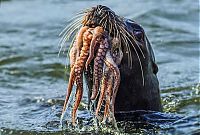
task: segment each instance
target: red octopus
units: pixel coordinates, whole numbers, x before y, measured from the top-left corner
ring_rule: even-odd
[[[63,108],[63,114],[67,104],[72,91],[73,86],[76,81],[76,97],[73,109],[72,110],[72,124],[75,125],[76,112],[81,101],[83,94],[83,72],[90,64],[94,58],[93,77],[93,87],[91,99],[94,100],[98,100],[98,104],[96,110],[96,116],[98,116],[98,113],[101,108],[102,102],[105,97],[105,103],[106,105],[104,109],[104,120],[108,117],[110,110],[114,115],[114,104],[116,95],[120,82],[120,73],[118,67],[117,61],[121,61],[121,55],[118,57],[111,54],[111,43],[107,33],[102,27],[98,26],[94,28],[90,28],[87,26],[85,26],[80,29],[78,33],[75,41],[70,51],[70,65],[71,69],[67,91],[65,102]],[[99,99],[97,97],[100,88],[101,93]],[[102,77],[103,79],[101,83]],[[113,59],[114,56],[114,61]],[[111,105],[111,110],[110,108]]]

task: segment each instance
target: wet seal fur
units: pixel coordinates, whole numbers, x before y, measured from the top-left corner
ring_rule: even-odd
[[[124,18],[115,14],[110,8],[100,5],[95,6],[90,9],[85,10],[75,17],[67,28],[66,32],[64,33],[61,45],[66,41],[76,34],[75,31],[79,30],[83,26],[88,26],[92,28],[99,26],[103,27],[105,31],[107,31],[111,39],[119,38],[119,42],[117,45],[112,47],[113,52],[120,49],[123,53],[123,57],[120,65],[119,66],[121,76],[121,80],[119,88],[117,94],[115,104],[115,114],[122,112],[130,112],[136,110],[143,110],[162,111],[161,101],[159,87],[159,83],[156,75],[158,71],[158,68],[156,64],[154,55],[153,50],[147,37],[142,27],[135,22],[129,19]],[[90,67],[89,65],[88,71],[84,71],[86,80],[89,90],[88,95],[90,103],[90,98],[91,96],[93,75],[92,62]]]
[[[136,23],[131,20],[127,19],[125,23],[129,31],[134,34],[137,39],[141,44],[142,45],[141,47],[145,56],[145,59],[142,59],[142,65],[144,73],[144,85],[142,85],[141,81],[142,79],[140,73],[139,75],[140,67],[137,61],[135,53],[133,53],[132,54],[133,63],[134,63],[132,68],[129,68],[127,64],[128,62],[127,58],[126,53],[125,53],[120,66],[121,80],[119,89],[116,97],[116,101],[115,106],[116,112],[126,111],[141,110],[163,111],[162,110],[160,94],[159,85],[158,79],[156,75],[158,71],[158,68],[155,62],[155,59],[153,50],[147,37],[142,27]],[[123,47],[123,52],[127,52],[127,49]],[[133,48],[131,48],[131,51],[133,52]]]

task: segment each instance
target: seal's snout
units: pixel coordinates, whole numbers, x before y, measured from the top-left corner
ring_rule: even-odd
[[[114,18],[115,14],[111,9],[106,6],[100,5],[95,6],[97,7],[92,7],[92,9],[88,12],[87,13],[87,18],[86,16],[84,23],[82,23],[86,26],[88,26],[94,28],[98,26],[106,25],[105,26],[107,27],[108,22],[105,21],[109,19],[107,18]],[[103,23],[107,22],[106,23],[106,24]]]

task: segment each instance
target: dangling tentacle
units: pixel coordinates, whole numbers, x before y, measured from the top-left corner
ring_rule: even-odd
[[[104,114],[103,122],[105,122],[108,117],[110,112],[109,113],[110,109],[110,101],[113,89],[113,77],[111,76],[108,81],[108,88],[106,92],[106,100]]]
[[[117,65],[114,61],[111,55],[110,51],[111,50],[107,51],[105,61],[104,61],[107,67],[109,67],[109,69],[113,72],[115,81],[114,83],[112,97],[112,112],[114,115],[114,108],[115,100],[118,89],[120,82],[120,73],[119,69]]]
[[[83,71],[85,67],[85,63],[88,57],[89,53],[89,47],[92,37],[90,32],[86,31],[85,33],[84,31],[83,37],[78,37],[81,38],[83,40],[82,43],[82,47],[80,53],[80,55],[77,59],[74,54],[77,53],[74,51],[79,49],[75,48],[74,49],[76,50],[72,50],[71,54],[72,62],[73,63],[70,63],[72,68],[70,74],[69,82],[68,86],[67,91],[65,102],[63,108],[62,115],[66,109],[66,106],[68,102],[74,83],[76,80],[77,87],[76,96],[76,100],[74,105],[72,121],[75,123],[75,117],[76,111],[80,103],[79,99],[80,101],[82,97],[83,96],[81,96],[83,92]],[[75,59],[76,59],[75,64],[73,65]],[[77,46],[77,43],[76,44]]]
[[[76,113],[77,110],[80,104],[83,94],[83,85],[79,85],[78,87],[77,85],[76,92],[76,97],[73,109],[72,110],[72,124],[75,125]],[[81,79],[82,81],[82,78]]]
[[[76,113],[77,110],[79,105],[82,98],[83,90],[83,71],[85,67],[85,63],[88,57],[89,53],[89,48],[90,42],[92,38],[91,33],[87,31],[84,34],[83,43],[83,47],[81,48],[80,57],[79,56],[76,62],[75,69],[76,83],[77,87],[76,92],[76,97],[74,105],[72,112],[72,124],[75,125],[75,121]]]
[[[93,79],[94,77],[93,89],[91,98],[93,101],[96,97],[99,89],[100,81],[102,77],[103,69],[103,64],[106,53],[109,48],[109,45],[108,40],[106,37],[104,40],[100,42],[100,45],[97,52],[96,58],[94,60],[94,75]]]
[[[70,74],[69,81],[68,85],[67,92],[65,100],[63,107],[62,114],[63,114],[66,109],[67,104],[72,91],[72,90],[75,80],[74,68],[72,68]]]
[[[97,115],[95,116],[98,116],[98,112],[100,111],[104,97],[105,97],[105,93],[108,87],[109,73],[108,68],[106,68],[104,72],[104,73],[101,86],[101,90],[99,91],[101,91],[97,106],[95,114]]]

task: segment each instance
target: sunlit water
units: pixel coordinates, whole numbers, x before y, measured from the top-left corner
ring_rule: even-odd
[[[200,104],[199,67],[199,4],[197,0],[156,0],[152,1],[142,0],[111,0],[107,1],[81,0],[19,0],[13,0],[9,1],[3,1],[0,6],[0,135],[13,134],[21,134],[25,135],[30,134],[75,134],[79,133],[86,134],[94,133],[103,134],[108,132],[113,134],[118,133],[159,134],[198,134],[200,131],[199,122],[200,118]],[[87,94],[85,90],[84,98],[78,113],[80,123],[76,129],[67,128],[63,132],[60,126],[60,117],[69,74],[65,69],[65,65],[69,63],[66,59],[66,53],[57,58],[59,47],[58,45],[59,39],[58,35],[67,24],[67,20],[73,17],[79,10],[98,4],[103,4],[108,6],[118,14],[134,20],[143,26],[153,46],[156,58],[159,68],[158,76],[160,84],[162,100],[165,113],[160,113],[146,114],[141,116],[147,122],[125,122],[118,123],[119,132],[112,128],[104,128],[97,130],[93,124],[91,116],[87,110]]]

